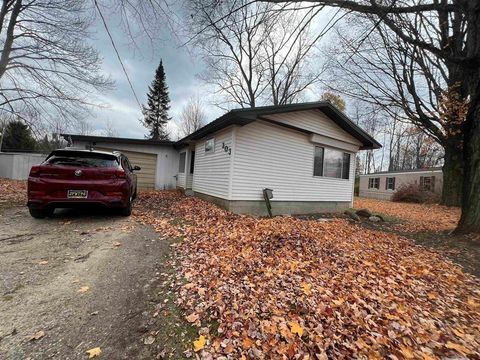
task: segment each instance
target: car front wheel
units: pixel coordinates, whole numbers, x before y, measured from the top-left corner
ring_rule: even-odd
[[[53,215],[54,209],[49,208],[47,209],[37,209],[29,208],[30,215],[33,217],[38,219],[42,219],[46,217],[50,217]]]

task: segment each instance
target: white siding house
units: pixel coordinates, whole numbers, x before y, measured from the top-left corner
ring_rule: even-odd
[[[195,154],[191,188],[181,176],[177,183],[179,187],[192,190],[195,195],[212,201],[234,212],[241,213],[266,214],[266,207],[263,197],[263,189],[268,188],[273,190],[272,209],[275,214],[309,213],[341,210],[352,206],[355,171],[355,154],[361,149],[380,147],[378,143],[353,124],[341,113],[330,104],[322,102],[237,110],[232,111],[179,142],[184,147],[181,151],[187,151],[187,157],[194,150]],[[330,170],[332,154],[334,168]],[[184,167],[189,168],[190,164],[188,160]],[[318,165],[319,158],[322,165]]]
[[[263,215],[267,213],[262,190],[268,188],[273,190],[272,211],[276,214],[299,214],[338,211],[352,206],[355,171],[355,155],[359,150],[377,148],[381,145],[352,122],[341,112],[328,102],[316,102],[233,110],[186,137],[174,143],[148,144],[122,144],[121,138],[115,140],[116,149],[135,151],[140,147],[146,152],[156,151],[157,159],[155,188],[170,188],[172,180],[176,187],[213,202],[233,212]]]
[[[443,185],[443,173],[441,168],[430,168],[428,169],[401,170],[386,172],[380,172],[362,175],[359,176],[359,196],[362,197],[379,199],[384,200],[390,200],[396,191],[403,186],[410,185],[417,185],[423,190],[430,191],[441,197]]]

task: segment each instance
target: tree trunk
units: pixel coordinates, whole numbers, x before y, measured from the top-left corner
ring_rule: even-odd
[[[476,232],[480,233],[480,103],[477,98],[477,103],[474,109],[470,115],[472,118],[466,120],[470,125],[465,133],[464,144],[464,159],[465,163],[463,189],[462,206],[462,215],[455,233],[462,234]]]
[[[459,147],[460,145],[453,142],[448,142],[444,148],[445,152],[443,170],[443,183],[441,203],[442,205],[451,206],[460,206],[462,196],[463,166],[463,155],[461,150]]]

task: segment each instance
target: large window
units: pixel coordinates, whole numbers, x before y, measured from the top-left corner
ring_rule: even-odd
[[[186,154],[186,152],[181,152],[179,158],[179,167],[178,172],[181,173],[185,173]]]
[[[385,186],[386,190],[395,190],[395,177],[387,177],[386,180],[386,184]]]
[[[315,147],[314,162],[314,176],[321,176],[335,178],[349,179],[350,167],[350,154],[335,150],[327,148],[321,147]]]
[[[429,191],[434,192],[435,186],[435,176],[422,177],[421,175],[420,180],[420,188],[425,191]]]
[[[205,153],[207,153],[214,152],[215,148],[215,142],[214,138],[210,138],[212,139],[207,139],[205,143]]]
[[[368,187],[369,189],[374,188],[379,189],[380,187],[380,178],[376,177],[378,178],[369,178],[369,182]]]

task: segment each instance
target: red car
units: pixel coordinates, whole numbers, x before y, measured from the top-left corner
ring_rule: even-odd
[[[28,207],[31,215],[36,218],[42,218],[52,215],[55,208],[66,208],[96,204],[120,210],[122,215],[127,216],[131,215],[132,203],[137,193],[137,180],[134,172],[141,169],[137,166],[132,166],[126,156],[119,152],[109,152],[89,150],[66,149],[54,150],[41,165],[32,166],[28,181]]]

